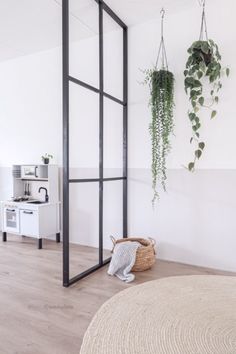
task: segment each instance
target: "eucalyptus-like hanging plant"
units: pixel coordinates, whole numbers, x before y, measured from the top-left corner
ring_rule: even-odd
[[[171,148],[170,137],[174,127],[173,118],[174,96],[174,76],[168,69],[167,57],[165,47],[163,33],[163,21],[165,13],[164,8],[161,11],[162,16],[161,27],[161,39],[156,64],[154,68],[145,71],[146,76],[144,82],[149,85],[150,91],[150,99],[149,103],[151,108],[152,119],[149,128],[152,146],[152,163],[151,167],[152,175],[152,186],[154,194],[152,202],[154,207],[156,199],[159,199],[158,182],[166,192],[166,181],[167,177],[166,172],[166,158]],[[161,69],[158,69],[158,62],[161,58]]]
[[[222,87],[221,78],[224,73],[229,77],[229,68],[222,69],[221,58],[217,44],[212,40],[208,38],[206,29],[205,8],[205,0],[203,6],[202,23],[201,27],[200,40],[194,42],[188,50],[189,56],[186,65],[186,70],[184,71],[185,79],[185,90],[189,97],[191,104],[191,109],[188,113],[192,128],[192,136],[189,143],[195,143],[194,160],[188,164],[189,171],[194,171],[196,165],[196,161],[201,157],[206,144],[201,140],[200,136],[201,120],[199,114],[201,107],[210,110],[211,120],[216,116],[217,112],[215,108],[219,101],[218,93]],[[205,93],[204,89],[209,88],[209,100]],[[206,36],[206,40],[203,40],[203,31],[205,25]]]

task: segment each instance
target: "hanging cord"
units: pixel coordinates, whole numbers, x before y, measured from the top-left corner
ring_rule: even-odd
[[[156,62],[155,66],[156,70],[158,65],[159,59],[161,59],[161,65],[162,69],[167,69],[168,71],[168,66],[167,57],[164,40],[164,21],[165,11],[163,7],[161,11],[160,10],[161,18],[161,40],[159,48]]]
[[[204,39],[204,30],[205,32],[206,40],[208,41],[207,25],[206,21],[206,17],[205,8],[206,0],[199,0],[200,7],[201,5],[202,7],[202,19],[201,24],[200,35],[199,40],[203,41]]]

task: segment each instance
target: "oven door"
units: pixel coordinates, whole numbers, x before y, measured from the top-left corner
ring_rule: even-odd
[[[32,165],[24,165],[26,166],[21,166],[21,178],[24,179],[34,179],[38,178],[37,169],[38,171],[38,166]]]
[[[25,165],[21,166],[21,178],[24,179],[30,180],[31,179],[47,179],[48,177],[48,166],[46,165]]]
[[[19,209],[14,207],[4,207],[4,231],[7,232],[18,233],[20,232],[19,217]]]

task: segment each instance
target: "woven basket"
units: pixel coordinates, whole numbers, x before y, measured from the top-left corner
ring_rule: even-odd
[[[140,243],[142,245],[137,249],[136,256],[136,260],[134,265],[132,269],[132,271],[136,272],[143,271],[150,269],[154,264],[156,260],[155,254],[156,255],[155,249],[156,241],[151,238],[146,239],[140,238],[125,238],[116,240],[113,236],[111,236],[111,240],[112,240],[114,246],[112,252],[113,252],[115,245],[119,243],[130,241],[134,242],[135,241]]]

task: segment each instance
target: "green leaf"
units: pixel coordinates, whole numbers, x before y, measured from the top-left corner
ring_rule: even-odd
[[[194,76],[192,75],[196,72],[195,71],[194,67],[191,67],[189,71],[189,75],[192,76]]]
[[[192,64],[192,60],[193,60],[191,55],[188,59],[187,63],[186,64],[186,68],[187,68]]]
[[[196,106],[196,101],[192,100],[191,101],[192,107],[195,108]]]
[[[206,66],[204,62],[202,60],[199,65],[200,70],[204,72],[205,72],[206,68]]]
[[[197,131],[195,134],[199,139],[200,135]]]
[[[204,97],[201,96],[198,101],[201,106],[204,104]]]
[[[212,83],[215,81],[215,76],[213,75],[211,75],[209,79],[211,84]]]
[[[195,121],[196,125],[199,125],[200,121],[199,116],[198,118],[195,114]]]
[[[208,42],[204,41],[203,43],[202,41],[201,48],[201,49],[204,53],[208,54],[209,50],[209,47]]]
[[[216,116],[217,112],[218,111],[213,110],[211,114],[211,119],[212,119]]]
[[[201,157],[202,153],[202,151],[200,150],[196,150],[195,152],[195,156],[199,159]]]
[[[193,137],[191,137],[190,141],[190,145],[192,143],[193,139]]]
[[[196,41],[192,44],[191,48],[195,48],[200,49],[202,44],[202,41],[198,40]]]
[[[215,96],[215,102],[218,103],[219,101],[219,97],[217,96]]]
[[[215,46],[215,42],[211,39],[209,39],[209,41],[210,45],[214,47]]]
[[[191,121],[195,120],[196,116],[196,114],[191,112],[190,114],[189,112],[189,118]]]
[[[194,170],[194,166],[195,166],[194,162],[190,162],[192,163],[189,163],[188,168],[189,171],[193,171]]]
[[[184,76],[187,76],[188,74],[188,70],[185,70],[184,72]]]
[[[190,93],[190,97],[195,99],[195,97],[197,97],[198,92],[195,90],[191,90]]]
[[[226,68],[226,73],[227,77],[228,77],[230,73],[230,69],[228,68]]]
[[[194,80],[194,83],[193,84],[195,88],[200,87],[202,86],[201,82],[198,80]]]
[[[205,146],[205,143],[204,142],[200,142],[199,144],[199,148],[202,150],[204,150]]]
[[[203,75],[202,71],[198,71],[197,74],[199,81],[201,79]]]
[[[194,78],[190,77],[186,77],[185,80],[185,86],[188,87],[192,87],[194,83],[195,79],[194,81]]]

